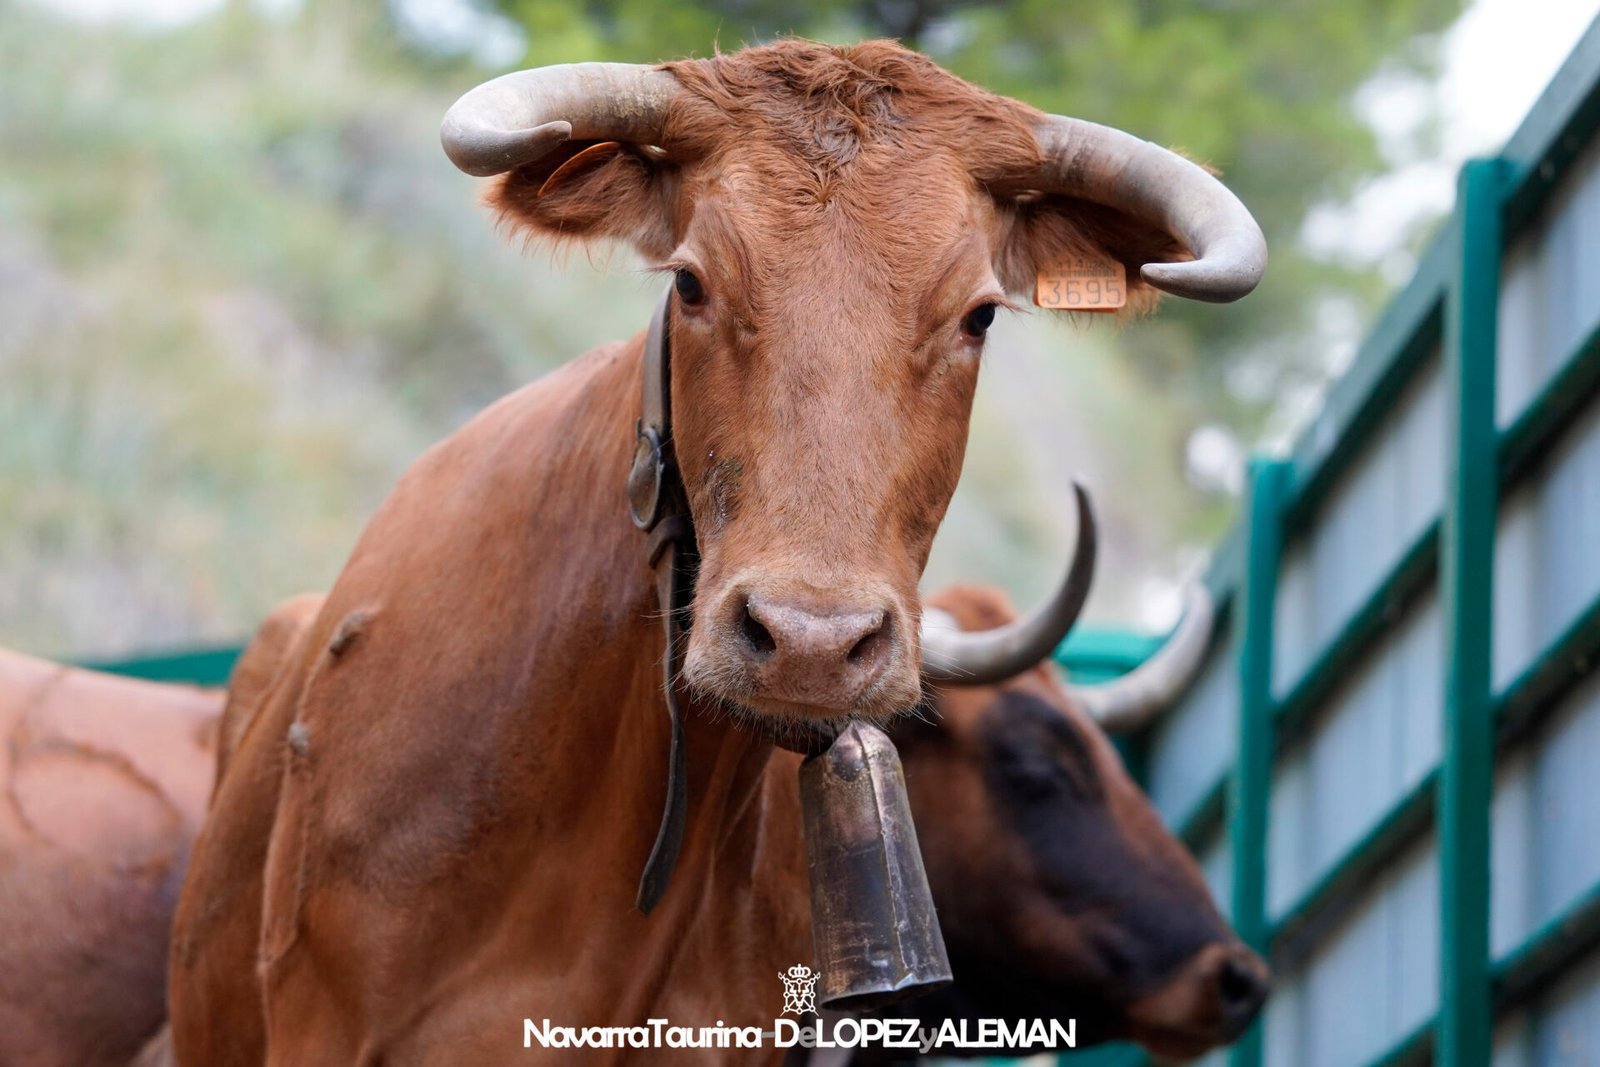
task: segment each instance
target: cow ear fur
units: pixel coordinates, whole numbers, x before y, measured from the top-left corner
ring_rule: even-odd
[[[1174,236],[1116,209],[1082,199],[1048,194],[1034,194],[1011,202],[1007,207],[1012,216],[1001,253],[1001,282],[1010,293],[1032,299],[1037,274],[1076,260],[1115,260],[1124,266],[1129,296],[1123,314],[1139,314],[1153,309],[1162,294],[1140,278],[1140,269],[1145,263],[1187,260],[1193,258]]]
[[[673,247],[669,194],[673,168],[667,162],[635,146],[614,142],[576,141],[565,144],[536,163],[517,168],[494,182],[485,198],[503,226],[531,240],[549,239],[557,242],[610,238],[630,242],[647,260],[665,259]]]

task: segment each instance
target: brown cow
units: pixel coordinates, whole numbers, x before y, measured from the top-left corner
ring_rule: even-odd
[[[1187,1058],[1234,1039],[1258,1011],[1267,989],[1264,965],[1231,934],[1188,851],[1166,830],[1084,704],[1122,723],[1166,706],[1197,669],[1211,625],[1209,601],[1192,593],[1183,626],[1152,661],[1114,685],[1065,690],[1054,668],[1043,663],[997,686],[945,686],[926,694],[925,714],[894,719],[889,733],[902,753],[912,808],[956,977],[953,987],[894,1012],[935,1027],[944,1018],[1076,1018],[1079,1048],[1114,1039],[1134,1040],[1163,1056]],[[281,605],[263,626],[235,677],[227,713],[233,731],[242,726],[271,682],[270,667],[288,646],[288,633],[311,625],[321,598],[307,595]],[[945,590],[928,600],[967,632],[993,631],[1015,622],[1016,614],[999,591],[970,584]],[[800,818],[792,803],[799,756],[779,751],[767,767],[772,794],[789,818]],[[1141,695],[1137,711],[1127,702],[1129,692]]]
[[[892,716],[920,699],[917,580],[959,472],[983,334],[998,308],[1064,256],[1120,265],[1136,307],[1157,288],[1212,301],[1243,296],[1265,266],[1260,234],[1244,208],[1201,168],[1134,138],[983,93],[889,42],[839,49],[790,40],[710,60],[651,69],[593,64],[520,73],[470,92],[445,120],[446,150],[472,173],[506,173],[492,195],[508,223],[536,236],[625,239],[675,276],[668,317],[674,445],[700,556],[684,675],[688,814],[675,875],[648,916],[633,904],[661,815],[669,734],[658,674],[665,648],[653,571],[623,502],[640,414],[643,339],[603,347],[493,406],[414,465],[371,522],[285,673],[240,735],[199,842],[177,911],[171,973],[174,1052],[184,1067],[365,1062],[494,1062],[524,1055],[522,1018],[563,1026],[771,1023],[774,973],[810,953],[796,825],[773,815],[791,801],[768,774],[774,728]],[[996,644],[948,639],[933,659],[959,677],[964,657]],[[748,1049],[696,1050],[696,1061],[749,1061]]]
[[[216,719],[222,703],[222,692],[146,682],[58,665],[0,649],[0,788],[5,792],[0,807],[0,1064],[34,1067],[123,1067],[164,1020],[167,944],[172,912],[211,785]]]
[[[901,753],[930,881],[957,976],[953,987],[892,1012],[935,1026],[945,1018],[1074,1018],[1080,1047],[1129,1038],[1166,1057],[1191,1057],[1234,1038],[1254,1017],[1266,992],[1265,969],[1256,955],[1241,947],[1216,909],[1190,853],[1165,829],[1096,722],[1081,710],[1138,691],[1146,702],[1168,702],[1194,671],[1211,621],[1205,602],[1192,597],[1186,623],[1156,658],[1117,685],[1065,692],[1053,667],[1042,664],[997,686],[945,686],[926,695],[925,715],[899,717],[889,731]],[[281,605],[261,628],[233,677],[220,759],[260,702],[296,634],[310,628],[322,599],[308,594]],[[959,585],[929,600],[967,631],[992,631],[1015,622],[1015,613],[997,590]],[[793,799],[799,756],[780,751],[767,766],[775,818],[800,818]]]

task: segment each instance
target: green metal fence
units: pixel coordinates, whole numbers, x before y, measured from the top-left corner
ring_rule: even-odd
[[[1271,956],[1281,987],[1265,1018],[1225,1058],[1237,1067],[1302,1063],[1600,1064],[1600,878],[1545,894],[1536,906],[1505,900],[1539,876],[1524,862],[1545,820],[1555,826],[1542,862],[1600,873],[1600,782],[1544,766],[1573,758],[1572,737],[1598,742],[1586,755],[1600,773],[1600,735],[1570,725],[1600,720],[1594,669],[1600,653],[1600,287],[1600,79],[1600,23],[1590,30],[1501,155],[1463,168],[1456,210],[1291,455],[1254,465],[1245,519],[1219,552],[1208,579],[1225,609],[1212,664],[1193,695],[1139,741],[1154,796],[1204,864],[1243,937]],[[1066,1055],[1072,1064],[1145,1062],[1137,1049]],[[1516,937],[1517,917],[1491,920],[1494,908],[1540,919]],[[1337,848],[1319,842],[1318,827],[1338,824]],[[1498,813],[1534,796],[1522,821]],[[1391,702],[1372,715],[1373,694]]]
[[[1117,678],[1144,662],[1162,642],[1162,638],[1111,628],[1086,627],[1075,632],[1057,651],[1055,659],[1078,683],[1092,684]],[[243,650],[241,646],[219,646],[143,655],[127,658],[83,661],[79,665],[87,668],[151,680],[210,686],[225,686],[236,661]]]

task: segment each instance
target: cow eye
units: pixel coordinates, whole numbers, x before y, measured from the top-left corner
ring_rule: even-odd
[[[705,292],[700,281],[692,271],[680,268],[675,273],[675,288],[679,298],[685,306],[698,306],[704,303],[706,298]]]
[[[1077,728],[1054,708],[1031,694],[1007,693],[989,741],[988,768],[1009,795],[1024,803],[1099,802],[1105,793],[1088,744]]]
[[[992,302],[979,305],[968,312],[962,322],[962,331],[971,338],[982,339],[994,321],[998,305]]]
[[[1064,767],[1046,753],[1030,748],[1004,750],[996,755],[995,767],[1019,797],[1030,802],[1039,802],[1053,799],[1067,793],[1075,793],[1074,780]]]

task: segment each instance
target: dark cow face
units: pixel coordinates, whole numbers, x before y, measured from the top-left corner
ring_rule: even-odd
[[[1074,707],[1050,668],[1041,668],[997,687],[953,688],[934,697],[938,725],[910,721],[895,727],[921,843],[958,984],[943,999],[916,1003],[911,1013],[935,1008],[973,1017],[1075,1017],[1081,1043],[1129,1037],[1164,1055],[1188,1057],[1235,1038],[1258,1012],[1269,986],[1265,964],[1241,944],[1218,912],[1193,859],[1161,823],[1100,729]],[[1009,620],[1011,614],[991,595],[968,590],[942,600],[967,629],[986,629]]]

